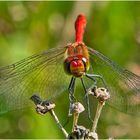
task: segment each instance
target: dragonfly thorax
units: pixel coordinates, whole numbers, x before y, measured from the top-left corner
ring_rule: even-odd
[[[87,47],[83,44],[85,43],[75,43],[68,45],[66,49],[65,55],[64,68],[66,73],[72,75],[76,77],[80,77],[85,74],[85,73],[89,68],[89,57]]]

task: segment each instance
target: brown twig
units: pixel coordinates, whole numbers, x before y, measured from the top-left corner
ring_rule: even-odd
[[[105,88],[99,88],[95,87],[89,91],[89,94],[94,96],[98,99],[98,103],[96,112],[93,123],[92,127],[91,132],[96,133],[96,130],[99,118],[101,114],[102,109],[105,104],[105,101],[110,98],[110,96],[109,91]]]

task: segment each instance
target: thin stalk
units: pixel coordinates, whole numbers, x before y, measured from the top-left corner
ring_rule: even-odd
[[[56,122],[59,127],[62,131],[66,138],[68,138],[68,134],[64,128],[61,124],[58,118],[53,110],[51,110],[49,111],[52,116]]]
[[[95,133],[97,126],[99,118],[101,114],[102,109],[105,103],[106,102],[98,102],[97,108],[95,116],[92,127],[91,131]]]
[[[72,131],[74,131],[75,126],[77,126],[79,115],[79,113],[74,113],[73,120],[73,124]]]

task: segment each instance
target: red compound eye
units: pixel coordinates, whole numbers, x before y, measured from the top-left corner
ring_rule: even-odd
[[[79,67],[83,66],[83,62],[80,60],[76,60],[71,62],[71,66],[72,68]]]

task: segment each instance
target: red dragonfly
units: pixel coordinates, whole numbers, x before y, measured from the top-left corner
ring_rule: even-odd
[[[35,93],[40,93],[40,96],[43,96],[43,98],[49,99],[54,97],[58,95],[68,89],[70,102],[74,101],[74,88],[76,79],[80,79],[86,93],[87,89],[86,84],[88,85],[88,81],[91,81],[89,87],[100,86],[107,86],[109,91],[110,91],[111,97],[108,101],[109,105],[119,110],[129,114],[140,115],[140,77],[129,71],[121,67],[105,56],[96,50],[86,46],[83,41],[84,29],[86,25],[86,19],[84,15],[79,15],[76,20],[75,24],[76,36],[76,42],[68,44],[64,47],[54,48],[36,55],[31,56],[18,62],[14,64],[3,67],[0,68],[0,114],[11,110],[20,109],[30,105],[31,101],[28,99]]]

